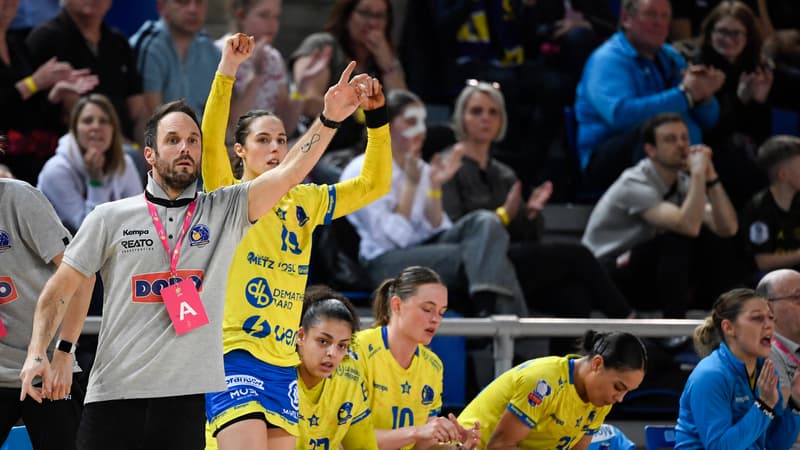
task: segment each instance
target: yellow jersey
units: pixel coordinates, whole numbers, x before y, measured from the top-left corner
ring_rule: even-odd
[[[602,424],[612,406],[598,407],[581,399],[575,388],[573,377],[574,362],[578,355],[569,355],[565,357],[547,357],[530,360],[504,373],[490,384],[467,405],[458,418],[459,423],[466,428],[472,427],[476,421],[480,421],[481,437],[480,449],[485,448],[503,412],[508,410],[532,430],[518,446],[522,449],[569,449],[587,434],[594,434]]]
[[[392,162],[389,128],[386,124],[380,127],[367,129],[368,137],[364,167],[359,177],[332,185],[305,184],[294,187],[246,233],[236,249],[228,274],[223,325],[224,353],[241,348],[260,360],[281,367],[297,366],[299,362],[295,347],[308,273],[313,231],[317,225],[324,224],[358,209],[388,193],[390,186]],[[225,145],[225,126],[228,122],[228,111],[234,79],[217,72],[212,85],[202,123],[204,139],[202,161],[203,180],[208,191],[239,182],[233,176]]]
[[[308,388],[298,373],[299,413],[298,423],[299,433],[296,442],[296,450],[324,450],[341,448],[362,450],[366,449],[373,450],[377,449],[365,379],[360,368],[351,357],[346,356],[331,376],[324,379],[312,388]]]
[[[354,356],[364,369],[371,406],[374,428],[379,429],[397,429],[402,427],[424,425],[430,417],[440,415],[442,404],[443,365],[435,353],[423,345],[419,345],[408,369],[401,367],[390,351],[386,327],[377,327],[358,332],[353,340]]]

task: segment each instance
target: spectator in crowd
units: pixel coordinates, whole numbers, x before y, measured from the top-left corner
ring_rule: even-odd
[[[787,408],[790,396],[784,391],[791,385],[800,364],[800,352],[800,308],[800,273],[790,269],[779,269],[766,274],[759,282],[755,292],[769,301],[775,320],[775,330],[770,358],[776,368],[779,380],[779,384],[782,388],[783,400],[782,407]],[[795,442],[792,448],[796,449],[800,448],[800,440]]]
[[[57,16],[33,29],[26,39],[34,67],[40,65],[55,57],[59,61],[68,62],[74,69],[87,69],[98,78],[99,84],[91,91],[106,95],[111,101],[122,123],[123,134],[129,141],[140,142],[147,116],[142,89],[141,77],[136,67],[135,56],[124,35],[106,25],[104,19],[112,0],[99,0],[91,2],[80,0],[62,0],[62,11]],[[61,108],[52,107],[38,120],[60,135],[66,132],[69,116],[80,95],[76,92],[64,96]]]
[[[533,168],[520,174],[527,185],[546,176],[549,149],[561,130],[564,106],[573,102],[575,89],[582,67],[592,50],[613,32],[615,19],[608,9],[607,2],[576,0],[565,2],[561,0],[515,1],[413,0],[408,3],[400,50],[401,57],[407,69],[409,88],[428,102],[451,105],[468,79],[487,80],[499,83],[505,96],[509,120],[508,129],[500,147],[507,151],[505,158]]]
[[[599,333],[588,329],[583,338],[581,346],[586,355],[551,356],[529,360],[502,374],[467,405],[458,417],[458,423],[467,428],[479,423],[481,430],[480,449],[531,448],[588,448],[593,436],[600,428],[614,403],[621,402],[627,393],[639,387],[647,369],[647,352],[641,340],[632,334],[621,332]]]
[[[553,314],[562,317],[589,317],[592,310],[600,309],[609,317],[627,317],[633,314],[625,299],[589,250],[579,244],[567,243],[540,243],[541,218],[540,213],[554,189],[549,181],[534,189],[527,199],[523,199],[521,184],[512,168],[492,157],[490,153],[492,143],[502,139],[507,123],[503,94],[494,86],[485,82],[478,82],[463,89],[456,101],[452,124],[459,142],[454,145],[463,153],[462,163],[455,175],[442,186],[444,210],[451,219],[457,220],[471,212],[481,210],[494,211],[506,227],[511,240],[508,255],[513,263],[530,309]]]
[[[41,376],[46,387],[51,383],[45,346],[61,321],[68,299],[84,279],[100,269],[105,283],[104,313],[97,356],[90,380],[78,435],[78,447],[88,449],[127,449],[150,448],[194,449],[204,447],[205,393],[224,389],[222,322],[226,274],[239,240],[255,221],[270,211],[277,201],[314,166],[336,129],[316,122],[279,166],[252,181],[209,193],[197,192],[202,143],[200,127],[191,107],[179,100],[159,107],[147,124],[145,158],[153,166],[145,194],[100,206],[89,214],[65,254],[64,261],[39,297],[28,354],[21,374],[23,394],[41,402],[41,395],[31,386],[35,377]],[[346,84],[353,65],[326,95],[325,118],[338,122],[353,113],[363,96],[357,87]],[[251,39],[239,39],[236,50],[248,58],[254,44]],[[172,256],[167,260],[161,250]]]
[[[720,117],[716,126],[704,131],[704,142],[716,150],[714,154],[714,163],[721,178],[728,188],[729,195],[735,207],[740,210],[753,194],[768,183],[754,162],[756,149],[769,136],[771,128],[769,97],[773,79],[772,71],[762,55],[762,38],[757,19],[750,8],[741,1],[725,1],[714,8],[704,21],[696,52],[693,59],[695,63],[714,67],[725,73],[725,82],[715,95],[720,107]]]
[[[314,53],[313,62],[306,67],[306,71],[298,76],[297,84],[291,86],[283,56],[272,44],[279,30],[281,13],[282,0],[232,0],[227,4],[231,31],[214,42],[221,51],[226,38],[236,31],[255,37],[257,45],[253,58],[244,62],[239,68],[231,102],[231,118],[238,118],[247,111],[256,109],[274,112],[285,124],[288,136],[292,136],[295,132],[298,120],[306,100],[302,93],[307,91],[306,85],[320,71],[327,67],[330,56],[330,46],[327,50]],[[233,135],[234,124],[232,120],[229,126],[229,137]]]
[[[77,231],[84,219],[97,205],[142,193],[142,185],[133,160],[123,150],[120,122],[110,101],[103,94],[91,94],[81,98],[75,106],[70,119],[69,132],[60,138],[55,154],[44,166],[39,175],[38,186],[54,206],[64,225],[73,233]]]
[[[674,113],[664,113],[651,118],[643,127],[642,139],[646,156],[635,166],[626,170],[601,198],[591,214],[582,241],[604,265],[636,309],[661,309],[666,317],[683,317],[688,306],[692,255],[692,243],[696,242],[703,225],[707,225],[715,234],[726,237],[733,236],[737,230],[737,217],[712,163],[712,150],[704,145],[690,146],[689,130],[681,115]],[[699,281],[706,282],[701,276]]]
[[[7,135],[6,161],[22,180],[34,183],[43,164],[52,155],[58,138],[58,134],[45,128],[40,119],[41,109],[48,106],[48,96],[57,104],[65,91],[71,88],[80,94],[92,89],[97,78],[88,74],[86,70],[75,71],[69,63],[57,61],[54,57],[38,66],[32,64],[30,55],[24,43],[24,37],[10,31],[11,20],[16,16],[19,0],[0,3],[0,104],[4,105],[0,112],[0,134]]]
[[[385,280],[374,293],[375,327],[356,333],[354,340],[354,352],[366,379],[365,386],[370,403],[378,446],[386,449],[434,448],[439,442],[473,448],[478,440],[480,425],[476,424],[468,430],[459,425],[454,416],[441,417],[443,381],[443,365],[438,356],[428,347],[442,321],[442,317],[448,306],[447,289],[435,271],[423,266],[411,266],[401,270],[397,276]]]
[[[206,0],[157,0],[157,6],[160,18],[158,21],[146,21],[130,39],[130,45],[134,49],[138,69],[142,76],[145,102],[148,111],[153,111],[159,104],[179,99],[185,99],[194,110],[198,116],[202,116],[205,103],[214,75],[216,66],[220,58],[220,51],[206,34],[201,31],[205,23],[206,15]]]
[[[365,92],[361,105],[365,110],[369,139],[365,156],[367,161],[359,177],[333,186],[308,184],[295,187],[273,207],[274,213],[262,218],[243,237],[234,254],[234,261],[229,270],[225,299],[226,305],[223,321],[223,346],[225,371],[232,381],[225,391],[207,393],[206,406],[208,423],[206,439],[209,446],[223,449],[270,448],[295,438],[298,427],[297,408],[286,394],[296,385],[298,357],[293,344],[301,318],[302,297],[307,281],[313,233],[316,228],[348,213],[385,194],[389,189],[391,158],[388,124],[382,91],[376,79],[363,74],[348,81]],[[208,192],[239,183],[232,174],[224,144],[225,130],[234,74],[242,61],[230,42],[248,38],[240,32],[228,38],[213,84],[202,125],[205,142],[203,153],[203,179]],[[263,173],[280,167],[288,153],[287,134],[281,121],[273,113],[257,110],[244,114],[238,121],[234,148],[243,161],[244,171],[242,182],[252,181]],[[257,397],[234,395],[241,387],[241,376],[263,381],[263,389],[253,387]],[[339,83],[347,83],[346,71]]]
[[[300,364],[297,368],[299,406],[299,446],[373,450],[378,450],[369,399],[365,394],[366,379],[365,375],[350,349],[354,333],[360,329],[359,316],[354,307],[346,297],[324,286],[311,286],[306,292],[303,302],[303,312],[301,324],[297,336],[297,352],[300,358]]]
[[[702,129],[713,126],[718,122],[719,106],[714,94],[723,85],[724,73],[712,67],[689,65],[666,41],[671,13],[669,0],[622,0],[621,29],[592,53],[584,68],[583,76],[577,88],[575,111],[578,123],[577,145],[585,184],[592,189],[605,190],[624,169],[634,164],[641,156],[641,150],[638,146],[638,127],[643,120],[662,112],[676,112],[681,114],[689,130],[692,145],[702,143]]]
[[[327,87],[335,81],[335,77],[351,59],[356,61],[356,71],[366,73],[380,80],[386,92],[406,88],[403,70],[396,56],[393,40],[393,9],[390,0],[336,0],[322,32],[309,35],[291,55],[289,64],[296,87],[305,89],[297,92],[305,99],[303,113],[306,118],[313,120],[320,112],[322,95]],[[363,132],[363,115],[358,114],[344,122],[330,149],[341,149],[353,147],[360,142]],[[327,67],[317,71],[313,66],[327,59],[327,52],[331,52]],[[308,73],[317,73],[309,78]]]
[[[10,31],[19,38],[23,40],[34,27],[58,14],[60,7],[59,0],[29,0],[20,2],[20,6],[9,27]]]
[[[81,371],[74,363],[75,342],[80,335],[95,277],[88,277],[75,295],[66,314],[78,318],[72,326],[61,328],[55,348],[48,339],[43,348],[52,362],[52,381],[49,385],[38,387],[50,401],[38,403],[29,397],[20,403],[21,383],[19,374],[25,360],[26,350],[32,334],[32,320],[38,294],[60,263],[71,235],[61,224],[52,207],[43,194],[25,182],[0,178],[0,289],[0,442],[4,442],[13,426],[22,418],[34,448],[38,450],[75,449],[75,437],[81,413],[84,392],[72,370]]]
[[[460,168],[463,149],[457,149],[444,156],[435,156],[429,165],[420,158],[422,144],[425,138],[424,105],[415,94],[402,90],[396,90],[388,93],[387,104],[389,113],[393,163],[390,194],[347,216],[360,236],[360,258],[373,280],[382,280],[410,265],[424,263],[439,273],[448,287],[457,288],[463,286],[461,271],[466,277],[467,292],[473,302],[468,305],[459,305],[455,308],[464,314],[481,316],[504,312],[525,315],[527,311],[522,292],[511,262],[507,256],[509,237],[500,219],[493,211],[479,210],[466,214],[453,223],[443,210],[442,187]],[[358,156],[347,165],[342,174],[341,180],[351,179],[358,174],[364,162],[364,156]]]
[[[800,430],[800,411],[797,406],[800,399],[800,380],[796,376],[788,387],[780,385],[773,362],[769,359],[775,327],[775,320],[768,301],[751,289],[739,288],[723,293],[716,301],[710,315],[695,331],[695,346],[702,359],[689,376],[680,399],[680,408],[676,428],[676,449],[693,448],[789,449],[795,441]],[[782,392],[791,398],[785,408],[782,399]]]
[[[748,204],[743,213],[743,223],[747,232],[747,246],[754,259],[758,271],[766,271],[782,268],[800,268],[800,235],[796,232],[800,226],[800,198],[797,194],[800,190],[800,137],[781,135],[771,137],[759,148],[758,163],[770,179],[770,185],[755,195]]]

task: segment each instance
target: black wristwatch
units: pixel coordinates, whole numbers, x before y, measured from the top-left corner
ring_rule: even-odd
[[[71,342],[64,340],[59,339],[56,343],[55,349],[60,351],[74,355],[77,348],[77,345]]]

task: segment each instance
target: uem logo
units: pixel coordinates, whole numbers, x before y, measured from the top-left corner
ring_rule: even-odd
[[[13,280],[9,277],[5,276],[0,276],[0,304],[4,304],[12,302],[18,298],[18,294],[15,287]]]
[[[178,270],[178,276],[174,278],[170,278],[169,272],[161,272],[136,275],[131,278],[132,301],[139,303],[155,303],[162,302],[161,291],[164,288],[182,281],[187,278],[192,280],[198,292],[202,292],[202,284],[204,276],[204,272],[200,270]]]

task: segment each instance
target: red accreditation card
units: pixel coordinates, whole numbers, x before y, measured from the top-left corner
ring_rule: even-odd
[[[0,338],[3,338],[7,336],[7,330],[1,318],[0,319]]]
[[[208,317],[194,284],[190,278],[161,290],[161,294],[174,327],[178,335],[180,335],[209,323]]]

